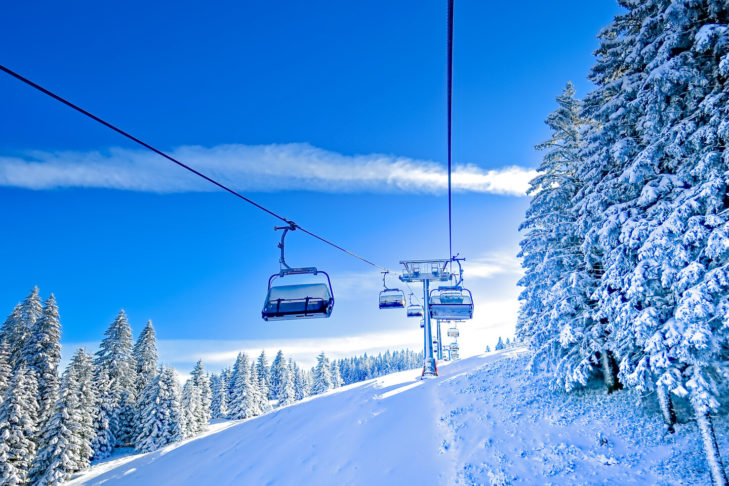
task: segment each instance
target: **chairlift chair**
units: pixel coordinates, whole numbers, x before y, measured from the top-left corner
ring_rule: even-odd
[[[431,318],[446,320],[459,320],[472,319],[473,313],[473,298],[470,290],[457,286],[451,287],[440,287],[431,291],[429,296],[430,312]]]
[[[423,317],[424,314],[422,305],[413,304],[412,299],[413,294],[411,293],[409,297],[409,305],[407,306],[406,313],[407,317],[410,318]]]
[[[450,328],[449,328],[447,333],[448,337],[452,337],[457,338],[459,337],[459,331],[457,327],[452,327]]]
[[[411,304],[410,306],[409,304],[406,310],[408,319],[409,318],[414,318],[421,317],[424,315],[422,306],[418,305]]]
[[[405,308],[405,296],[402,290],[395,288],[391,289],[386,287],[385,277],[388,272],[383,272],[383,283],[384,289],[379,294],[379,309]]]
[[[334,304],[334,297],[329,274],[314,267],[294,268],[287,266],[284,255],[284,240],[288,230],[295,230],[296,226],[292,223],[289,227],[276,227],[275,230],[284,229],[281,241],[278,246],[281,250],[281,270],[269,278],[267,295],[262,312],[262,318],[266,321],[320,318],[327,318],[331,316]],[[319,276],[320,274],[326,277],[326,283],[322,281],[297,284],[279,285],[273,284],[277,278],[283,279],[295,275],[308,275]]]
[[[471,291],[462,287],[463,277],[463,273],[461,265],[462,258],[452,257],[452,261],[454,261],[458,264],[459,270],[458,279],[453,286],[447,286],[439,287],[431,291],[429,296],[430,314],[432,318],[444,320],[461,320],[472,319],[473,315],[473,299]]]

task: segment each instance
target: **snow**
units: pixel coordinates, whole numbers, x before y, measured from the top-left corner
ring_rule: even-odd
[[[659,413],[635,404],[639,395],[627,390],[607,395],[603,388],[570,393],[550,390],[548,377],[525,372],[530,356],[524,349],[509,349],[440,365],[438,378],[419,381],[417,371],[406,371],[342,387],[253,419],[215,423],[205,435],[152,453],[112,458],[68,483],[74,485],[117,485],[298,484],[335,485],[444,484],[611,484],[619,482],[646,484],[711,484],[694,424],[679,424],[674,435],[666,437]],[[726,418],[717,418],[715,424],[725,458],[729,448]]]
[[[268,301],[273,301],[278,299],[289,300],[309,298],[318,298],[323,300],[327,300],[331,298],[329,287],[325,284],[301,284],[299,285],[287,285],[271,287],[269,292]]]

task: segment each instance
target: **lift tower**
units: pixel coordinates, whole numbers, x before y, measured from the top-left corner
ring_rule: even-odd
[[[449,281],[452,276],[448,269],[448,265],[451,259],[438,259],[436,260],[409,260],[400,262],[405,268],[399,280],[407,283],[422,282],[423,286],[424,305],[423,314],[424,324],[423,328],[424,332],[424,362],[422,376],[437,376],[436,361],[433,350],[433,342],[432,335],[429,290],[429,285],[430,281],[442,282]]]

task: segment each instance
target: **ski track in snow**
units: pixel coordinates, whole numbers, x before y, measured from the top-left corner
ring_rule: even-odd
[[[548,378],[524,372],[529,356],[522,350],[507,350],[441,365],[439,378],[419,381],[415,369],[343,387],[253,419],[216,423],[202,436],[149,453],[119,457],[124,451],[71,480],[70,485],[223,485],[242,484],[271,485],[412,485],[605,484],[711,484],[694,424],[680,425],[675,435],[664,439],[661,418],[636,405],[637,395],[627,391],[609,395],[600,389],[567,394],[549,390]],[[723,451],[729,451],[726,419],[716,419],[717,433]]]

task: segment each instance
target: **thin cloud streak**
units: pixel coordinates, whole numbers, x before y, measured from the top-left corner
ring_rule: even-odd
[[[379,154],[349,156],[304,144],[243,145],[234,144],[211,147],[184,146],[170,152],[176,158],[238,190],[261,192],[296,190],[336,193],[384,192],[389,193],[443,193],[447,188],[447,175],[444,167],[436,162]],[[0,186],[41,190],[72,187],[99,188],[159,193],[204,192],[218,190],[214,186],[152,153],[140,150],[113,148],[105,151],[63,151],[57,152],[29,151],[17,156],[0,156]],[[489,171],[470,164],[455,166],[452,181],[454,191],[525,196],[529,181],[537,174],[534,170],[514,166]]]

